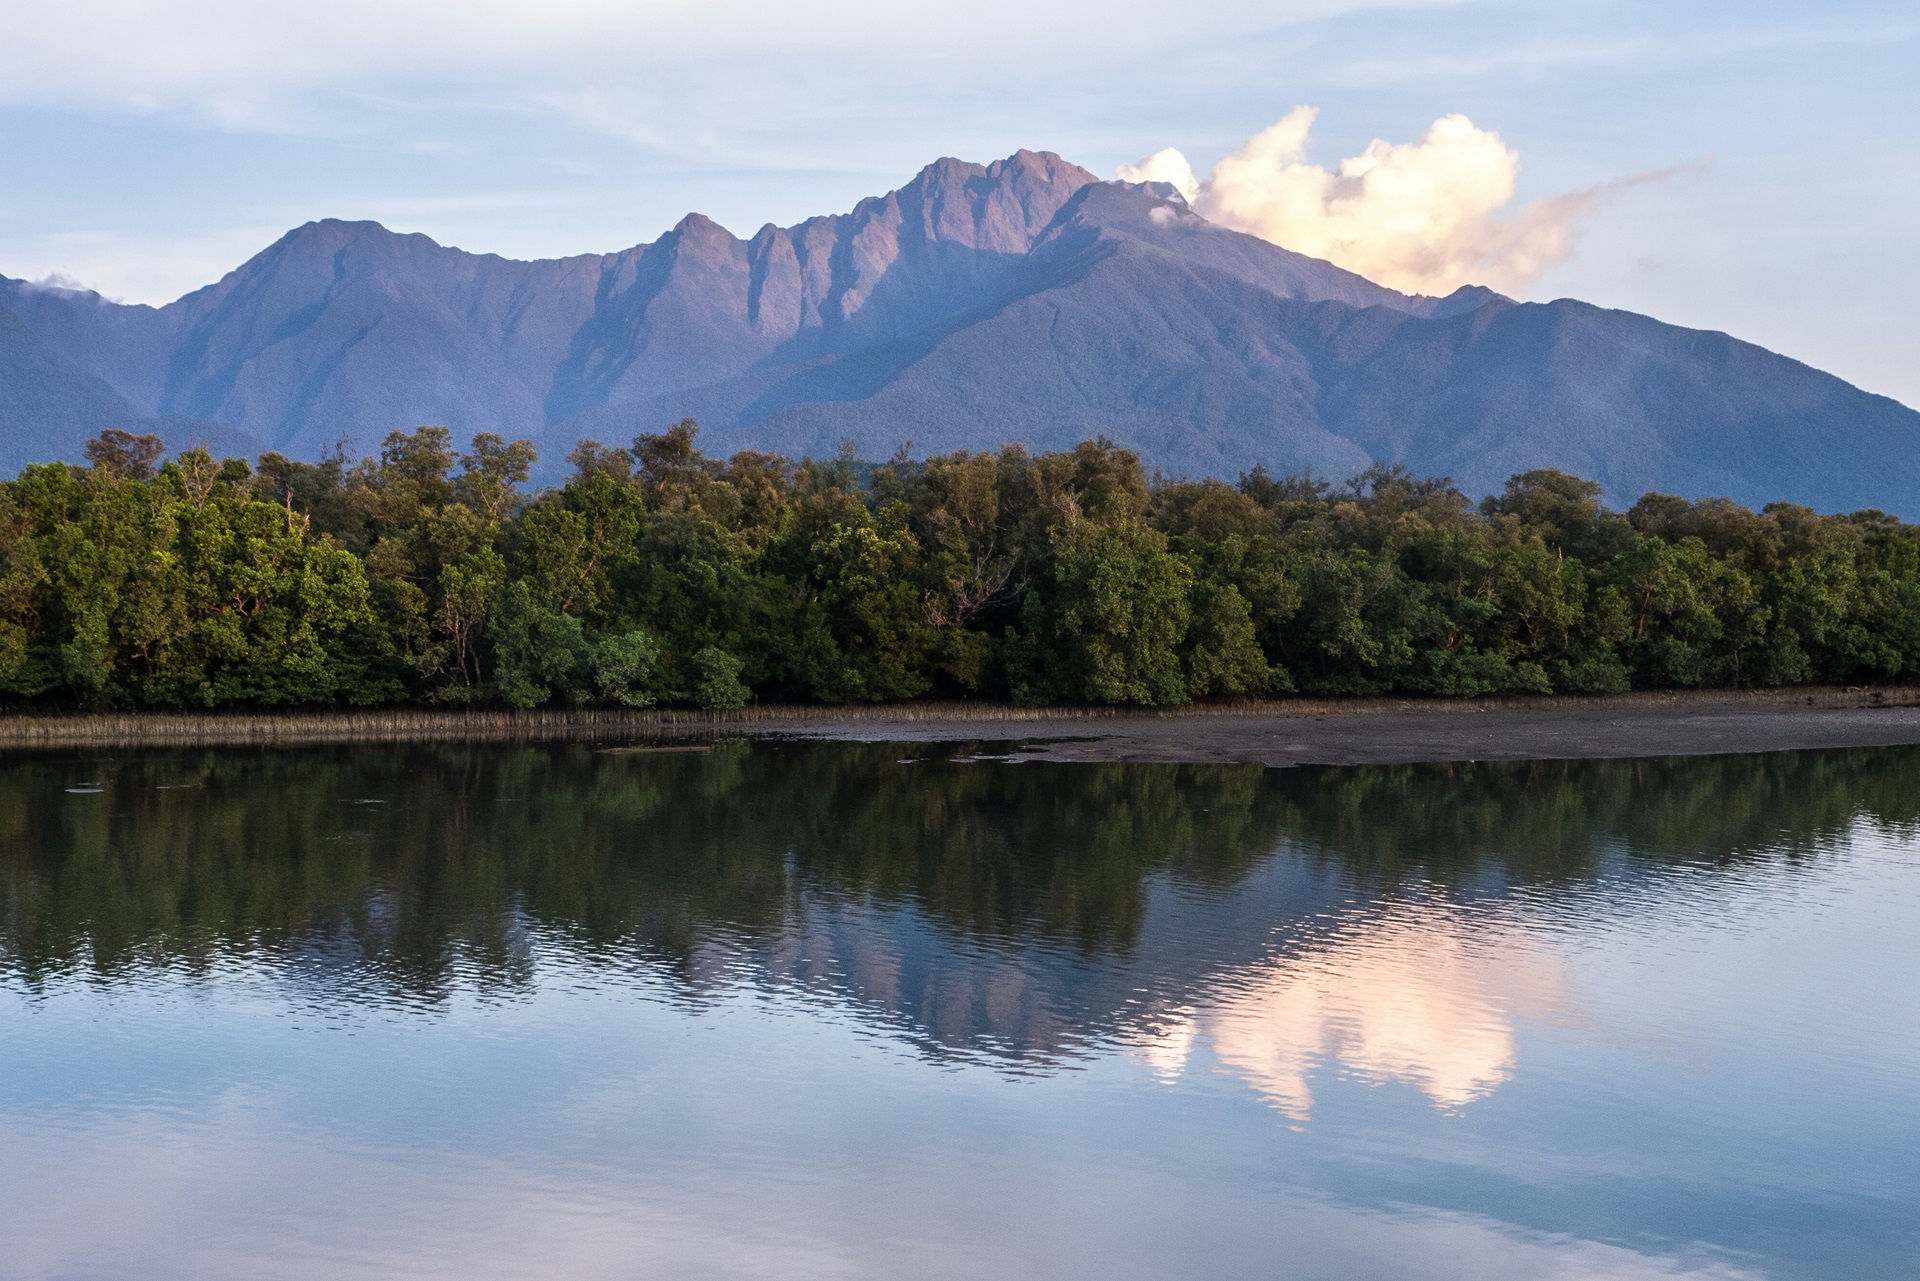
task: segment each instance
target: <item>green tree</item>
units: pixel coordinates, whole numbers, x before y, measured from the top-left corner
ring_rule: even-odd
[[[1129,516],[1108,525],[1080,519],[1064,529],[1055,546],[1051,600],[1032,595],[1023,614],[1025,644],[1014,688],[1015,698],[1025,702],[1071,701],[1162,706],[1186,701],[1187,691],[1179,649],[1191,621],[1192,570],[1185,561],[1168,551],[1164,535]]]

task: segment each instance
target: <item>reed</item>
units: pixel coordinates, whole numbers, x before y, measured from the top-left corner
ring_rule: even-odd
[[[773,704],[712,711],[693,709],[335,709],[222,712],[149,711],[0,713],[0,748],[106,746],[282,745],[377,742],[707,737],[736,733],[767,735],[860,724],[1053,725],[1132,718],[1301,717],[1392,715],[1459,715],[1508,710],[1600,712],[1610,709],[1687,709],[1726,706],[1797,708],[1903,707],[1920,705],[1920,686],[1887,687],[1803,687],[1791,689],[1639,692],[1608,697],[1534,696],[1473,699],[1327,699],[1227,700],[1162,709],[1073,706],[1026,708],[1002,704],[952,701],[831,707]]]

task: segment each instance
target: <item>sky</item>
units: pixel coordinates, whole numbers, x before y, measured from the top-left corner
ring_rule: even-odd
[[[694,210],[740,233],[850,208],[945,154],[985,162],[1022,148],[1053,151],[1108,177],[1172,148],[1199,209],[1219,221],[1429,293],[1470,279],[1532,301],[1571,296],[1749,339],[1920,407],[1920,5],[1887,1],[1409,0],[1122,0],[915,6],[884,0],[702,3],[684,0],[471,0],[9,0],[0,11],[0,275],[77,283],[127,301],[160,303],[215,280],[293,226],[320,217],[368,218],[472,250],[523,258],[606,251],[650,240]]]

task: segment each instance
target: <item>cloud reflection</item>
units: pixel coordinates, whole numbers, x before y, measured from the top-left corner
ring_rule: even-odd
[[[270,1098],[227,1099],[189,1117],[131,1114],[64,1126],[25,1123],[0,1111],[0,1222],[9,1246],[0,1275],[30,1277],[92,1275],[223,1281],[227,1278],[462,1278],[466,1281],[516,1281],[521,1278],[799,1278],[1041,1276],[1108,1281],[1169,1276],[1168,1258],[1207,1259],[1211,1277],[1393,1276],[1414,1281],[1672,1281],[1738,1281],[1755,1275],[1710,1260],[1643,1252],[1569,1235],[1533,1232],[1488,1216],[1442,1211],[1372,1210],[1227,1177],[1194,1185],[1138,1174],[1141,1158],[1120,1127],[1085,1152],[1036,1147],[1009,1158],[980,1143],[928,1162],[908,1153],[873,1153],[833,1167],[833,1177],[794,1178],[795,1168],[749,1148],[697,1176],[647,1142],[630,1142],[587,1164],[473,1139],[405,1160],[384,1148],[289,1124]],[[631,1139],[633,1116],[595,1118]],[[725,1130],[725,1117],[689,1116],[704,1132]],[[1069,1185],[1084,1194],[1063,1208],[1059,1190]],[[792,1119],[753,1113],[776,1131]],[[632,1113],[656,1111],[642,1094]],[[740,1095],[713,1096],[736,1111]]]
[[[1514,926],[1470,926],[1460,910],[1438,906],[1397,907],[1344,929],[1318,947],[1250,967],[1224,980],[1194,1012],[1159,1028],[1136,1044],[1137,1051],[1163,1080],[1179,1076],[1197,1043],[1205,1040],[1218,1063],[1296,1121],[1308,1119],[1313,1105],[1312,1076],[1328,1060],[1363,1081],[1410,1083],[1440,1108],[1457,1109],[1485,1096],[1511,1076],[1516,1060],[1513,1014],[1563,1009],[1565,984],[1561,960]]]

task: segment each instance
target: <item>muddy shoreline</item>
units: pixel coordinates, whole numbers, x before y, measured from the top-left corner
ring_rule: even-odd
[[[762,706],[718,713],[686,710],[517,712],[417,709],[268,713],[0,714],[0,751],[79,747],[347,744],[369,742],[580,740],[595,743],[692,741],[724,737],[903,743],[954,742],[1021,744],[1019,758],[1078,761],[1259,762],[1274,766],[1509,759],[1578,759],[1920,744],[1920,687],[1633,694],[1606,698],[1286,700],[1201,705],[1155,712],[1091,708],[1021,709],[992,704],[935,703],[853,708]]]
[[[1538,707],[1454,703],[1320,713],[1224,713],[1203,717],[1120,717],[1079,725],[1036,725],[1029,736],[985,732],[985,727],[965,722],[855,723],[793,727],[780,736],[815,740],[913,742],[955,741],[1020,742],[1002,753],[1021,760],[1237,763],[1259,762],[1273,767],[1507,760],[1628,758],[1920,744],[1920,707],[1887,703],[1810,704],[1649,701]]]

